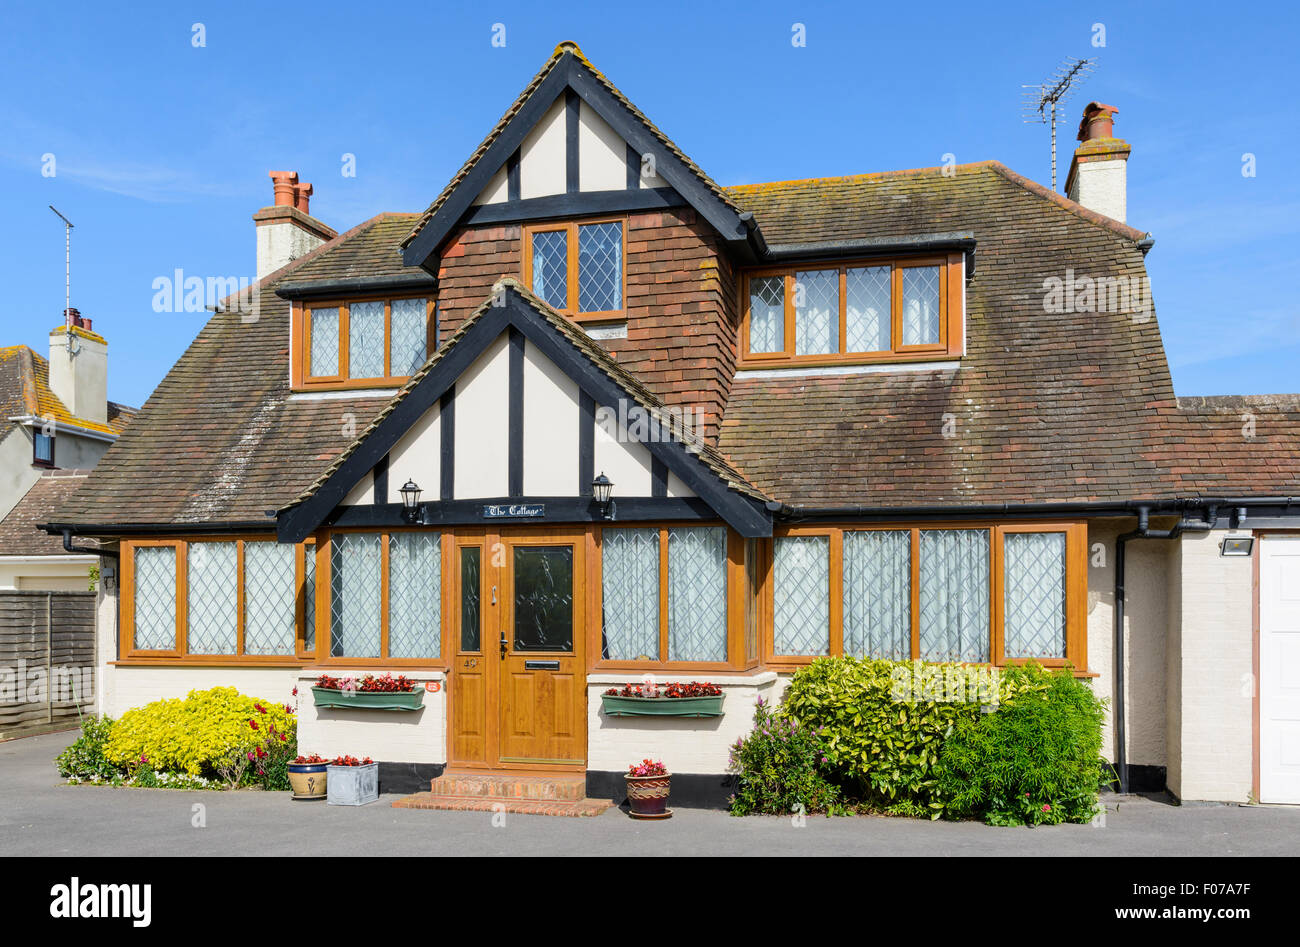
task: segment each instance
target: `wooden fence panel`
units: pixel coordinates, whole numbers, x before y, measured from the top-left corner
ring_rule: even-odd
[[[91,591],[0,591],[0,740],[77,726],[82,715],[92,712],[95,698],[96,651],[95,616],[96,595]]]

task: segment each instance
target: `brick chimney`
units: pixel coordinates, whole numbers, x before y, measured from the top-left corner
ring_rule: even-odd
[[[82,317],[77,309],[71,308],[64,311],[64,324],[49,332],[48,384],[52,391],[76,418],[103,424],[107,424],[107,344],[104,338],[93,332],[91,320]]]
[[[1077,137],[1081,143],[1074,153],[1066,183],[1066,196],[1083,206],[1121,222],[1126,222],[1126,167],[1131,148],[1127,142],[1113,136],[1114,117],[1118,110],[1113,106],[1091,101],[1084,111]]]
[[[307,253],[337,235],[335,231],[310,215],[309,201],[314,189],[310,183],[299,183],[297,172],[271,171],[274,200],[273,206],[263,208],[253,215],[256,227],[257,280],[261,279]]]

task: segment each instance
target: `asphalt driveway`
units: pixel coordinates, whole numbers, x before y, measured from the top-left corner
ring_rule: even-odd
[[[802,828],[778,817],[733,818],[721,812],[681,809],[667,822],[639,823],[614,808],[600,817],[580,819],[508,814],[498,827],[490,813],[392,809],[392,795],[362,809],[292,802],[286,794],[125,789],[63,785],[50,760],[76,736],[69,732],[0,743],[0,855],[327,855],[331,854],[474,855],[708,854],[713,855],[896,855],[1223,856],[1300,854],[1300,808],[1221,806],[1174,806],[1151,798],[1109,796],[1103,824],[1022,829],[994,828],[974,823],[937,823],[876,817],[831,819],[810,817]]]

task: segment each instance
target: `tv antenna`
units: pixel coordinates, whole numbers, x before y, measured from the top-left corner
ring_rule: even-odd
[[[1066,60],[1043,84],[1023,85],[1022,117],[1025,123],[1040,124],[1049,124],[1051,133],[1051,187],[1055,192],[1057,177],[1057,157],[1056,134],[1059,106],[1067,100],[1076,88],[1096,66],[1097,59],[1071,59]]]
[[[70,302],[70,233],[74,226],[68,219],[51,204],[49,208],[65,223],[65,309],[64,314],[66,322],[71,311]]]

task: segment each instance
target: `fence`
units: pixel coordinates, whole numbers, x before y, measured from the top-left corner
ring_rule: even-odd
[[[0,591],[0,740],[75,727],[82,714],[93,710],[95,691],[96,646],[95,633],[95,593],[89,591]]]

